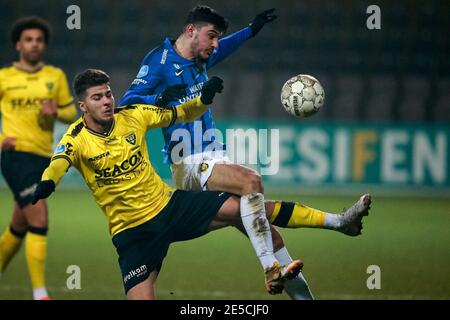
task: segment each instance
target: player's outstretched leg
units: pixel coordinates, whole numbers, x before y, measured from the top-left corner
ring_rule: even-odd
[[[291,228],[298,228],[303,227],[329,229],[341,232],[350,236],[356,236],[361,234],[362,226],[362,218],[368,214],[370,208],[371,200],[370,194],[363,194],[360,198],[351,208],[340,214],[329,213],[309,207],[297,202],[277,201],[266,201],[266,211],[268,215],[270,223],[278,227]]]

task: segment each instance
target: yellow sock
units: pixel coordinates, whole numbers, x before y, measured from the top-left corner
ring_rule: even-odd
[[[275,204],[274,210],[269,220],[271,224],[281,227],[291,228],[308,227],[312,228],[317,227],[324,227],[326,213],[322,211],[312,208],[303,205],[299,203],[288,202],[284,201],[276,201]]]
[[[4,232],[0,238],[0,272],[4,271],[12,258],[17,252],[19,250],[25,233],[21,234],[13,231],[9,226]]]
[[[28,267],[29,272],[33,289],[45,287],[45,268],[46,256],[47,238],[46,234],[40,234],[29,231],[26,240],[26,255]]]

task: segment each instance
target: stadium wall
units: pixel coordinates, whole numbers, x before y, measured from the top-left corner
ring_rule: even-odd
[[[216,122],[219,129],[218,139],[227,143],[227,151],[232,161],[250,166],[258,170],[262,175],[266,190],[287,193],[353,193],[368,189],[387,194],[405,194],[450,195],[450,180],[448,172],[450,165],[449,149],[450,129],[446,125],[354,123],[333,122],[309,123],[298,121],[253,121],[236,119]],[[157,171],[167,182],[171,183],[169,167],[163,163],[161,150],[163,142],[160,130],[154,130],[147,135],[151,162]],[[67,188],[80,188],[84,183],[77,171],[72,168],[63,179],[61,186]],[[58,142],[66,127],[58,124],[54,140]],[[4,179],[0,178],[0,186],[5,187]]]

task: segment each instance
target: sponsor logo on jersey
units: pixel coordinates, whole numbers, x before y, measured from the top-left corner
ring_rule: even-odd
[[[148,270],[146,265],[145,264],[133,270],[129,271],[129,273],[125,275],[123,279],[124,283],[135,277],[139,277],[144,275],[148,273]]]
[[[136,144],[136,136],[134,132],[130,134],[129,133],[126,137],[125,135],[125,139],[129,144],[134,145]]]
[[[148,73],[149,69],[149,66],[147,65],[143,65],[140,69],[136,77],[139,78],[145,77]]]
[[[151,111],[157,113],[155,114],[167,113],[171,113],[172,111],[170,109],[166,108],[161,108],[148,105],[144,107],[142,107],[142,110],[147,111]]]
[[[200,92],[196,92],[196,93],[188,95],[178,100],[180,104],[181,104],[194,99],[200,95]]]
[[[189,90],[191,93],[195,93],[201,91],[203,86],[203,82],[199,82],[201,83],[198,83],[190,87],[189,86]]]
[[[134,171],[137,167],[143,163],[144,159],[142,154],[139,150],[137,153],[132,155],[130,158],[125,160],[120,163],[116,164],[112,167],[110,167],[99,169],[95,169],[95,174],[96,172],[95,179],[101,179],[115,177],[122,175],[126,173]]]
[[[18,108],[41,107],[41,99],[43,98],[37,97],[33,98],[19,98],[13,99],[11,100],[11,104],[13,108]]]
[[[108,156],[109,154],[110,156],[110,152],[108,151],[103,153],[102,153],[93,157],[89,158],[88,159],[89,162],[97,161]]]
[[[134,79],[132,83],[132,85],[145,84],[147,84],[147,81],[143,79]]]
[[[162,55],[160,62],[160,64],[165,64],[167,58],[168,50],[169,49],[164,49]]]
[[[27,86],[21,85],[16,86],[8,87],[4,90],[7,91],[12,90],[27,89]]]
[[[175,74],[176,76],[180,76],[182,74],[184,70],[178,70],[180,71],[176,71]]]

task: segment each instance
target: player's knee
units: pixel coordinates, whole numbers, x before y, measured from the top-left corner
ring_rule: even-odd
[[[29,225],[28,224],[26,220],[23,220],[13,219],[11,222],[10,226],[15,232],[20,233],[26,233],[27,230]]]
[[[28,218],[28,225],[29,227],[32,226],[39,228],[48,228],[48,219],[47,215],[39,214],[40,215],[36,215],[31,218]]]
[[[253,171],[249,171],[246,173],[245,184],[242,185],[242,194],[244,195],[254,193],[264,193],[261,176],[255,171],[251,170]]]

